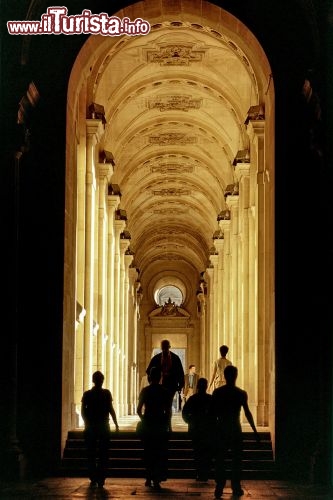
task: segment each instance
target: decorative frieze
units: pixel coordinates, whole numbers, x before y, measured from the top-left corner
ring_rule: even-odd
[[[178,188],[162,188],[164,189],[157,190],[153,190],[152,193],[155,196],[179,196],[190,195],[191,191],[186,189]]]
[[[149,136],[149,143],[155,145],[159,145],[163,146],[168,145],[192,145],[197,143],[197,136],[191,136],[185,133],[175,132],[171,133],[163,133]]]
[[[190,95],[159,95],[161,96],[156,96],[148,100],[148,108],[153,109],[158,108],[161,112],[166,111],[171,111],[175,110],[188,111],[191,109],[199,109],[202,104],[202,99],[194,98]]]
[[[151,169],[151,173],[168,174],[174,174],[193,173],[194,169],[194,167],[190,165],[183,165],[176,163],[163,163],[161,164],[152,166]]]
[[[147,58],[148,62],[158,63],[162,66],[187,66],[194,62],[200,62],[202,61],[205,50],[195,50],[193,47],[194,44],[188,43],[189,44],[180,43],[178,44],[168,44],[162,45],[154,51],[147,51]]]

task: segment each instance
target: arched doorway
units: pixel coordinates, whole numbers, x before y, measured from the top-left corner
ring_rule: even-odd
[[[220,343],[229,344],[231,361],[239,367],[239,384],[248,390],[251,409],[258,425],[269,426],[274,436],[274,335],[274,88],[268,61],[256,39],[242,23],[224,10],[206,2],[207,10],[202,12],[184,2],[180,13],[173,13],[149,0],[136,4],[136,16],[148,21],[152,28],[148,35],[136,37],[90,37],[82,49],[73,67],[68,90],[65,283],[64,290],[63,437],[75,425],[82,391],[90,385],[92,371],[98,368],[105,372],[107,386],[111,387],[119,415],[135,412],[138,384],[154,346],[146,334],[149,317],[156,306],[155,293],[157,286],[183,284],[184,307],[191,330],[191,357],[202,375],[208,377]],[[118,17],[132,17],[129,7],[122,10]]]

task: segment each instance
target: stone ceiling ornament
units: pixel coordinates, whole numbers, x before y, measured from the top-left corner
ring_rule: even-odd
[[[174,132],[172,133],[162,133],[157,135],[153,135],[149,136],[149,143],[152,144],[164,146],[167,145],[180,145],[197,144],[197,136],[190,136],[184,133],[178,133]]]
[[[151,167],[151,173],[168,174],[178,174],[189,173],[193,173],[194,169],[194,167],[189,165],[183,165],[175,163],[163,163],[165,164],[155,165]]]
[[[166,188],[158,190],[153,190],[152,194],[155,196],[180,196],[189,195],[191,194],[190,190],[179,188]]]
[[[155,50],[147,50],[147,58],[148,62],[158,63],[162,66],[187,66],[194,62],[201,62],[206,51],[205,49],[195,50],[193,43],[180,43],[176,44],[164,44],[159,46],[159,49]]]
[[[190,95],[162,95],[149,99],[148,104],[148,108],[151,109],[158,108],[161,112],[166,111],[171,111],[175,110],[188,111],[191,109],[199,109],[202,104],[202,99],[194,98]]]

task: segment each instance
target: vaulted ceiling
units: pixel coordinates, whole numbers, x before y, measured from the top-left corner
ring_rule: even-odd
[[[209,265],[209,255],[213,242],[213,234],[218,228],[217,215],[226,208],[224,194],[227,186],[235,182],[233,162],[238,151],[248,149],[248,141],[244,123],[250,106],[258,104],[258,89],[255,74],[247,56],[235,42],[223,33],[202,24],[169,20],[151,26],[149,35],[122,38],[109,49],[105,49],[92,71],[91,86],[94,101],[104,106],[106,122],[103,148],[113,154],[115,165],[112,183],[119,185],[121,192],[121,208],[127,212],[127,228],[131,235],[131,248],[135,255],[135,265],[144,271],[153,261],[185,263],[200,272]]]

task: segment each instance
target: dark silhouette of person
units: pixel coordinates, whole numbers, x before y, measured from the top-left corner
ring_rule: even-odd
[[[182,411],[182,418],[188,425],[188,430],[191,437],[194,455],[196,470],[196,480],[206,482],[209,478],[212,464],[214,432],[216,419],[212,411],[212,395],[207,393],[208,381],[206,378],[199,378],[197,385],[197,392],[190,397],[186,402]]]
[[[107,389],[102,388],[104,377],[103,373],[99,371],[95,371],[92,376],[92,381],[94,385],[91,389],[84,392],[81,403],[81,414],[85,425],[84,436],[87,448],[88,458],[88,473],[92,487],[96,486],[103,487],[105,482],[111,431],[109,417],[110,414],[116,427],[116,431],[119,432],[119,428],[115,411],[113,405],[111,392]]]
[[[144,454],[144,459],[146,470],[146,486],[152,486],[157,490],[161,489],[160,482],[167,479],[168,428],[169,423],[170,403],[170,397],[169,392],[164,386],[160,384],[161,374],[160,368],[152,367],[149,374],[150,385],[143,388],[139,395],[139,400],[137,408],[137,413],[142,423],[140,435],[143,442]]]
[[[241,407],[243,408],[247,419],[256,436],[256,438],[259,442],[259,435],[256,428],[253,417],[248,405],[248,395],[245,391],[236,386],[236,381],[238,374],[238,369],[232,365],[228,365],[224,371],[226,385],[220,387],[214,390],[212,397],[212,408],[217,420],[215,467],[215,479],[216,483],[215,498],[221,498],[226,481],[225,466],[225,458],[229,449],[232,453],[232,461],[231,484],[234,496],[242,496],[244,492],[241,487],[242,434],[240,418]]]
[[[152,357],[146,371],[147,375],[149,376],[152,367],[157,368],[160,372],[162,385],[168,390],[169,394],[170,413],[169,420],[169,432],[172,431],[171,421],[172,413],[172,404],[176,392],[180,393],[184,385],[184,370],[180,359],[178,355],[170,351],[170,344],[169,340],[163,340],[161,343],[161,352]]]
[[[197,373],[196,372],[196,368],[194,364],[190,364],[188,369],[188,373],[185,375],[185,379],[183,392],[184,398],[184,402],[186,402],[189,397],[196,393],[197,389],[197,384],[199,377]]]

